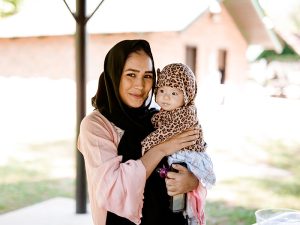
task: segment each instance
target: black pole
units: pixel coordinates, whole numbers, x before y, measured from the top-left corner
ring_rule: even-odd
[[[86,113],[85,110],[86,101],[85,103],[86,91],[86,32],[85,28],[88,21],[94,14],[105,0],[102,0],[95,9],[90,16],[86,16],[86,0],[76,0],[76,14],[72,12],[72,11],[66,1],[67,0],[63,0],[67,8],[74,18],[76,22],[76,47],[75,45],[76,53],[76,113],[77,111],[76,120],[76,137],[75,144],[79,134],[80,124]],[[80,153],[76,147],[76,196],[76,213],[86,213],[87,184],[86,179],[86,173],[85,168],[84,159],[81,153]]]
[[[77,102],[76,107],[77,112],[76,135],[76,140],[79,133],[80,124],[86,113],[85,110],[86,100],[85,102],[86,90],[86,31],[85,27],[86,23],[86,4],[85,0],[76,0],[76,18],[77,16],[76,25],[76,92]],[[86,177],[84,160],[82,154],[76,149],[76,213],[86,213],[86,192],[87,194],[86,187]]]

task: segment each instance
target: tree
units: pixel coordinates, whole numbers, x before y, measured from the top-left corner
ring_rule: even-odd
[[[296,6],[291,13],[290,18],[292,25],[292,31],[293,33],[299,35],[300,37],[300,3],[297,8]]]
[[[13,15],[18,12],[20,5],[22,0],[0,0],[0,19],[4,17],[5,17]]]
[[[300,59],[300,57],[290,45],[283,41],[284,42],[284,46],[282,51],[281,53],[277,53],[273,50],[265,50],[254,60],[258,61],[262,59],[265,59],[268,63],[272,61],[279,61],[284,62],[299,61]]]

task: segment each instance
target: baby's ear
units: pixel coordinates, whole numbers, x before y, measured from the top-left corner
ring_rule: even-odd
[[[161,74],[160,73],[160,69],[158,67],[157,71],[157,75]]]
[[[161,73],[161,71],[158,67],[156,75],[156,81],[158,81],[158,78],[159,80]]]

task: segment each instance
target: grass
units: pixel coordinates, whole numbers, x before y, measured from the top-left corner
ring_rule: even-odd
[[[300,209],[300,153],[300,144],[295,143],[291,144],[287,144],[281,140],[269,140],[262,143],[248,143],[249,146],[254,145],[266,154],[262,158],[256,158],[256,163],[252,169],[255,170],[255,165],[262,164],[268,169],[268,173],[264,169],[259,176],[251,176],[247,174],[244,176],[232,177],[228,179],[221,180],[213,189],[209,191],[208,201],[206,206],[207,222],[208,225],[221,225],[225,224],[232,225],[250,225],[255,223],[255,210],[262,208],[287,208]],[[249,161],[254,160],[248,158]]]
[[[209,152],[213,157],[217,178],[217,184],[208,191],[206,210],[207,225],[250,225],[255,223],[254,211],[261,208],[278,207],[300,209],[300,147],[298,131],[299,126],[298,117],[300,110],[298,102],[289,106],[282,101],[269,104],[261,101],[259,107],[246,104],[238,107],[228,112],[220,110],[220,114],[212,115],[212,121],[205,132],[208,136]],[[74,179],[75,175],[75,142],[66,138],[58,141],[27,141],[31,143],[17,143],[14,139],[5,141],[1,140],[1,144],[6,143],[14,143],[13,147],[1,147],[0,170],[0,214],[52,198],[61,196],[74,198],[75,189]],[[58,130],[51,123],[47,131],[51,133]],[[284,117],[284,109],[290,114]],[[269,106],[273,107],[268,111],[264,110]],[[56,126],[61,126],[62,122]],[[255,120],[251,117],[256,116]]]
[[[18,154],[11,155],[5,165],[0,166],[0,175],[1,179],[0,184],[0,191],[1,195],[0,202],[0,214],[3,213],[20,208],[58,196],[70,197],[74,197],[75,190],[72,141],[68,140],[59,141],[41,144],[35,144],[23,145],[16,150],[23,154],[18,155]]]
[[[255,223],[254,213],[255,209],[238,206],[233,206],[223,201],[216,201],[214,202],[208,202],[206,208],[206,210],[207,224],[212,225],[219,225],[223,224],[240,225],[248,224],[249,225]]]
[[[69,179],[53,179],[36,181],[26,182],[18,182],[7,184],[1,184],[0,189],[1,194],[0,205],[0,212],[3,213],[30,205],[55,197],[60,196],[69,197],[73,197],[74,189],[74,179],[67,178]]]
[[[283,207],[300,209],[300,156],[299,152],[300,146],[296,143],[291,145],[279,140],[271,140],[259,143],[252,140],[246,145],[258,148],[265,153],[264,158],[257,158],[258,163],[262,163],[266,166],[278,172],[277,173],[265,176],[234,176],[224,179],[220,179],[216,186],[208,192],[208,200],[206,204],[207,225],[249,225],[255,223],[255,218],[254,213],[257,209],[267,207]],[[73,172],[58,176],[54,171],[58,169],[63,171],[65,166],[69,165],[73,166],[73,153],[72,141],[67,140],[50,143],[29,145],[21,150],[32,156],[26,160],[16,157],[11,157],[8,163],[1,167],[0,174],[1,179],[0,188],[1,197],[0,200],[0,213],[3,213],[59,196],[69,197],[74,198],[74,176]],[[227,150],[213,150],[217,155]]]

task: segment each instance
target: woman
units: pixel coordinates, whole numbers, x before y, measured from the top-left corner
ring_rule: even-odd
[[[172,213],[169,209],[169,200],[168,194],[173,195],[194,190],[200,184],[195,176],[182,168],[180,173],[166,185],[165,181],[154,171],[156,167],[162,167],[163,163],[167,166],[166,157],[182,148],[193,144],[198,137],[197,130],[188,130],[150,149],[146,154],[142,156],[140,143],[153,129],[150,118],[156,111],[149,108],[156,79],[154,63],[151,48],[146,40],[125,40],[118,43],[107,53],[104,63],[104,72],[100,75],[97,93],[92,99],[92,103],[95,109],[92,113],[84,118],[81,124],[78,142],[78,148],[84,157],[87,176],[89,195],[94,225],[127,225],[131,224],[154,225],[164,225],[168,224],[183,225],[185,221],[182,215]]]

